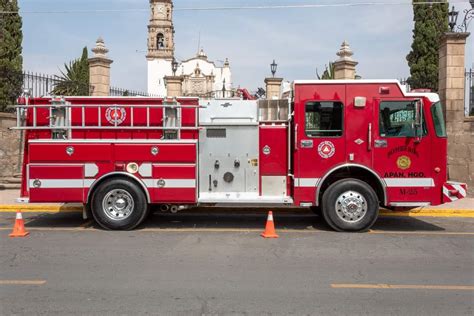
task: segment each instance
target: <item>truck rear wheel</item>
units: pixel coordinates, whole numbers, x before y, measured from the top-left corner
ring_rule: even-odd
[[[334,183],[326,190],[323,196],[323,215],[325,220],[331,227],[337,231],[356,232],[361,232],[368,231],[373,225],[378,218],[379,208],[379,203],[378,198],[375,192],[368,184],[356,179],[345,179]]]
[[[143,191],[135,184],[125,179],[112,179],[101,184],[94,192],[92,198],[92,213],[94,218],[99,225],[105,229],[112,230],[132,230],[142,223],[148,212],[148,205],[146,197]]]

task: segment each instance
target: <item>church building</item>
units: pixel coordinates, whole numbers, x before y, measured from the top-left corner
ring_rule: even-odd
[[[150,0],[151,17],[148,27],[148,51],[147,55],[148,69],[148,94],[162,97],[166,96],[166,82],[165,77],[174,75],[183,77],[183,96],[195,96],[203,98],[221,98],[232,97],[234,92],[232,85],[232,76],[229,62],[227,58],[221,67],[217,66],[214,62],[208,60],[206,53],[202,49],[193,57],[178,64],[176,74],[173,73],[173,60],[175,60],[175,47],[174,36],[175,32],[173,22],[173,0]]]

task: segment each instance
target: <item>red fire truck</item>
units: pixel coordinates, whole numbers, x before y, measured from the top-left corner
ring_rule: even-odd
[[[18,124],[16,129],[23,130],[25,136],[22,191],[22,200],[32,203],[82,203],[95,220],[105,229],[120,230],[134,229],[143,221],[152,205],[159,205],[162,210],[175,212],[191,206],[213,206],[240,205],[308,207],[321,214],[331,227],[339,231],[364,231],[369,229],[377,219],[380,207],[415,207],[441,204],[466,197],[466,184],[447,182],[447,140],[442,106],[437,94],[422,92],[405,93],[403,87],[396,80],[352,80],[348,81],[294,81],[290,98],[283,100],[242,100],[238,99],[202,100],[195,98],[59,97],[36,98],[22,97],[17,108]]]

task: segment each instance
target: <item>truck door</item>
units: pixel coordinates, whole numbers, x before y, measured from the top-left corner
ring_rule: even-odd
[[[320,179],[335,166],[345,163],[346,153],[344,131],[345,85],[334,84],[329,85],[295,85],[295,112],[294,131],[295,135],[294,152],[294,171],[295,175],[294,190],[294,199],[296,205],[306,206],[315,204],[316,196],[316,187]]]
[[[428,134],[422,100],[416,99],[405,99],[401,100],[391,99],[379,99],[376,106],[378,125],[375,129],[373,146],[374,156],[374,168],[386,181],[388,197],[393,206],[413,206],[418,203],[429,202],[432,189],[434,185],[431,169],[431,141]]]

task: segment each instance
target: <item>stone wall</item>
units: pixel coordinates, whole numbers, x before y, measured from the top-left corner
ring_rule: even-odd
[[[469,187],[469,196],[474,198],[474,117],[466,118],[460,123],[451,126],[448,130],[448,139],[449,143],[448,150],[448,156],[449,178],[454,181],[458,181],[467,183]]]
[[[474,197],[474,118],[465,118],[465,52],[466,40],[470,34],[468,33],[447,33],[442,37],[439,49],[439,93],[441,101],[445,108],[447,133],[448,137],[448,172],[450,180],[467,183],[469,187],[469,196]]]
[[[16,125],[16,119],[15,115],[6,113],[0,113],[0,178],[7,178],[12,177],[19,172],[20,146],[20,132],[16,131],[9,130],[9,128]]]

